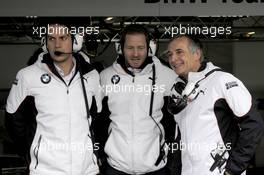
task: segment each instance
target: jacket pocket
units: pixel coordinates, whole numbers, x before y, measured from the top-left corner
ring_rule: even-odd
[[[37,145],[34,149],[33,152],[34,156],[36,159],[36,163],[34,168],[36,169],[38,165],[39,161],[38,157],[39,153],[39,150],[42,138],[42,135],[40,135],[38,139],[38,141]]]

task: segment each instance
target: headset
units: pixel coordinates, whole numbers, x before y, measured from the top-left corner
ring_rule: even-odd
[[[157,48],[157,44],[156,40],[150,40],[149,42],[148,57],[152,57],[155,56]],[[118,55],[123,55],[122,49],[121,47],[121,43],[119,42],[115,42],[115,48]]]
[[[175,115],[182,111],[188,104],[188,103],[193,101],[197,98],[201,91],[198,90],[199,86],[199,83],[205,79],[214,72],[217,71],[221,71],[223,70],[219,68],[215,68],[204,75],[204,77],[199,80],[195,83],[196,82],[191,82],[185,83],[185,81],[179,77],[177,83],[174,84],[171,90],[175,92],[170,99],[169,103],[167,107],[168,111],[173,115]],[[177,96],[175,95],[176,93],[177,95]]]
[[[76,53],[80,51],[82,47],[82,45],[84,40],[82,35],[78,34],[75,34],[73,35],[72,36],[73,43],[72,48],[72,52]],[[41,46],[44,52],[48,52],[46,39],[46,35],[45,37],[42,37],[41,42]]]
[[[147,28],[142,25],[138,24],[133,24],[126,26],[122,31],[120,41],[117,43],[115,45],[116,50],[119,55],[123,55],[124,54],[123,51],[126,38],[127,35],[140,34],[146,35],[145,36],[145,37],[147,45],[147,49],[148,57],[152,57],[156,55],[155,54],[157,49],[157,43],[150,34]]]

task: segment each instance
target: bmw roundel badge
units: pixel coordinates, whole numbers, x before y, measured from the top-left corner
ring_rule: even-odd
[[[51,78],[49,74],[42,74],[41,77],[41,82],[45,84],[48,84],[51,80]]]
[[[120,80],[120,79],[119,75],[113,75],[111,79],[111,82],[114,84],[118,84]]]

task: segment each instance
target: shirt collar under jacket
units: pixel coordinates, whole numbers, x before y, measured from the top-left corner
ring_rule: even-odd
[[[47,68],[48,68],[49,71],[54,74],[58,77],[61,77],[57,70],[56,69],[51,58],[49,53],[45,52],[44,52],[40,54],[37,61],[35,63],[37,66],[47,71]],[[75,73],[77,73],[81,68],[83,75],[88,73],[89,72],[94,70],[94,67],[89,63],[87,59],[83,57],[83,55],[78,53],[74,53],[73,56],[75,58],[76,64]],[[47,65],[47,67],[46,66],[42,66],[45,65]],[[46,64],[43,64],[44,63]]]
[[[75,73],[76,67],[76,62],[75,58],[72,58],[73,62],[73,67],[68,75],[65,76],[63,70],[55,63],[53,63],[56,69],[59,74],[64,80],[66,83],[69,83],[70,79],[71,80]]]
[[[125,59],[123,55],[119,55],[116,61],[114,62],[113,67],[118,73],[123,74],[128,74],[132,76],[138,75],[142,75],[148,73],[152,70],[153,58],[155,57],[147,57],[145,61],[140,68],[135,70],[130,67],[127,67],[125,63]]]

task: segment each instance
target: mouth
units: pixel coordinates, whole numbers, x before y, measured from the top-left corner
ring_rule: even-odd
[[[52,53],[56,56],[61,56],[63,54],[59,51],[55,51]]]
[[[176,69],[180,68],[183,64],[184,63],[179,63],[177,64],[173,64],[172,67]]]
[[[140,61],[140,58],[132,58],[129,60],[134,61]]]

